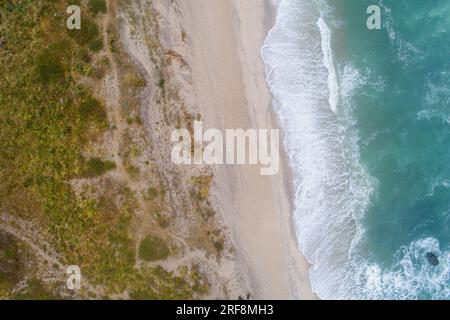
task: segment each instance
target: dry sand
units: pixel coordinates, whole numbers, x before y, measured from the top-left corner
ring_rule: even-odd
[[[268,30],[274,22],[274,13],[271,4],[265,0],[184,0],[179,2],[182,19],[181,23],[188,37],[188,62],[192,75],[194,92],[191,92],[192,99],[203,119],[205,128],[218,128],[222,130],[229,128],[243,128],[268,129],[277,127],[277,123],[273,120],[271,108],[271,97],[265,81],[264,67],[260,55],[260,50]],[[285,162],[277,176],[269,177],[260,175],[259,166],[219,166],[215,168],[215,176],[212,196],[230,231],[236,254],[237,266],[254,298],[267,299],[315,299],[310,287],[308,277],[309,266],[298,249],[292,224],[288,182],[288,169]]]

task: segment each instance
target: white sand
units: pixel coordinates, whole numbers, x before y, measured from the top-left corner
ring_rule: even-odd
[[[268,129],[277,127],[277,123],[272,119],[270,94],[265,81],[264,67],[260,57],[260,50],[267,32],[274,20],[273,9],[266,0],[183,0],[178,2],[182,10],[182,26],[188,37],[188,62],[192,75],[194,91],[193,98],[207,128],[243,128]],[[291,207],[287,181],[288,169],[284,163],[280,173],[274,177],[260,176],[259,166],[220,166],[216,168],[213,191],[213,197],[230,231],[236,254],[238,268],[254,298],[267,299],[311,299],[315,297],[310,288],[308,278],[308,265],[297,246],[291,219]]]

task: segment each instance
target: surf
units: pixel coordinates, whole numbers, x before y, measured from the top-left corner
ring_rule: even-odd
[[[338,107],[339,87],[331,47],[331,32],[326,23],[330,8],[322,1],[306,1],[282,0],[279,5],[276,24],[269,33],[262,49],[262,56],[266,66],[267,81],[275,99],[274,107],[285,134],[284,146],[287,151],[294,176],[294,219],[299,245],[307,260],[311,263],[310,278],[313,291],[321,298],[348,297],[351,291],[344,282],[354,286],[350,263],[354,262],[349,256],[362,232],[358,220],[363,214],[370,201],[370,195],[373,189],[370,179],[359,162],[358,149],[351,128],[352,119],[346,119],[352,113]],[[352,88],[358,85],[350,83],[359,79],[350,79],[343,86],[348,91],[343,94],[351,94]],[[346,101],[344,95],[341,100]]]
[[[267,82],[274,96],[273,106],[284,133],[284,144],[293,174],[293,201],[295,206],[293,214],[300,249],[311,264],[310,277],[312,289],[322,299],[431,299],[448,298],[450,289],[448,231],[447,186],[439,181],[446,181],[447,161],[437,163],[435,155],[445,159],[442,146],[447,140],[449,112],[443,107],[449,100],[447,81],[448,68],[434,69],[435,61],[445,61],[445,48],[434,50],[428,42],[432,33],[434,43],[445,45],[442,19],[450,7],[443,2],[435,6],[431,17],[421,12],[428,12],[432,3],[421,3],[424,8],[409,15],[396,16],[389,6],[398,5],[400,9],[417,9],[388,1],[380,1],[385,21],[383,28],[372,33],[360,32],[357,24],[366,20],[357,18],[357,14],[365,14],[369,1],[354,3],[343,2],[340,13],[326,1],[281,0],[278,4],[278,14],[275,26],[269,32],[261,53],[266,66]],[[431,21],[430,30],[418,27],[424,19]],[[348,39],[343,48],[335,38]],[[417,159],[411,156],[421,150]],[[420,35],[411,32],[420,29]],[[421,140],[425,134],[430,140]],[[426,73],[433,69],[433,76]]]

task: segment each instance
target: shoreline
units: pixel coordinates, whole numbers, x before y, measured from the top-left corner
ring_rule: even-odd
[[[267,0],[262,0],[261,4],[253,2],[225,1],[213,4],[203,0],[191,0],[180,3],[183,11],[183,24],[189,36],[189,63],[192,74],[197,108],[207,126],[213,128],[260,128],[269,129],[278,127],[277,117],[272,108],[273,98],[267,85],[264,65],[260,53],[267,33],[273,25],[276,17],[276,8]],[[264,177],[259,175],[259,168],[255,166],[223,166],[214,168],[215,174],[212,196],[215,204],[231,234],[236,256],[238,273],[243,275],[244,287],[248,287],[256,299],[317,299],[310,289],[308,271],[310,266],[301,253],[297,240],[293,218],[292,184],[289,183],[290,171],[287,155],[280,139],[280,172],[274,177]]]

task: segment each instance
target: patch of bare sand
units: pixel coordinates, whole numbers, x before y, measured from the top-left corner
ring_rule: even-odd
[[[193,103],[198,106],[207,126],[220,129],[233,128],[243,128],[268,129],[276,127],[277,123],[272,119],[270,94],[266,84],[263,64],[260,55],[260,49],[269,28],[274,19],[271,4],[264,0],[241,1],[237,0],[184,0],[180,2],[183,14],[183,23],[189,39],[189,64],[191,68],[195,92],[184,92],[189,97],[195,96]],[[269,177],[260,175],[259,166],[217,166],[214,182],[214,197],[227,225],[231,230],[239,269],[245,276],[248,285],[255,298],[270,299],[311,299],[315,297],[310,288],[308,277],[309,266],[298,249],[291,221],[291,207],[286,179],[288,166],[284,165],[277,176]]]

